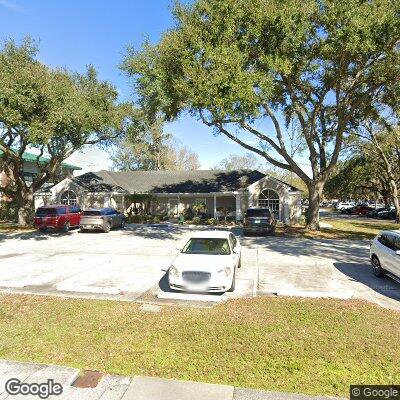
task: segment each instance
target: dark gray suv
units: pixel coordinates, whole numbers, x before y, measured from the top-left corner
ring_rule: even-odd
[[[266,234],[274,234],[276,225],[276,221],[274,217],[269,208],[250,208],[246,210],[243,226],[243,233],[246,235],[251,233]]]
[[[80,229],[82,232],[90,230],[100,230],[104,232],[109,232],[113,228],[123,228],[125,224],[125,219],[124,215],[120,213],[116,210],[112,208],[93,208],[83,211],[81,216],[80,223]]]

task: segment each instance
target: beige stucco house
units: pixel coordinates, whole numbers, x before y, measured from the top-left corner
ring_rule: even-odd
[[[122,211],[126,210],[131,206],[125,197],[129,194],[151,194],[153,198],[151,206],[151,214],[176,216],[200,200],[206,204],[207,214],[211,217],[220,218],[222,211],[226,216],[227,212],[234,216],[236,220],[241,220],[246,209],[250,207],[268,207],[272,209],[278,219],[285,223],[297,223],[301,215],[301,194],[298,189],[271,176],[266,175],[258,171],[232,171],[210,170],[182,171],[125,171],[115,172],[102,170],[97,172],[91,172],[75,177],[69,177],[52,187],[35,194],[35,207],[45,204],[59,203],[70,204],[79,204],[82,208],[110,206]]]

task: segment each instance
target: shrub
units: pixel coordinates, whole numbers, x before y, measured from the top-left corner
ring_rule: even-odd
[[[153,220],[154,223],[160,223],[161,221],[161,219],[157,216],[155,216]]]
[[[207,210],[206,203],[205,205],[204,201],[198,200],[196,200],[193,205],[192,207],[197,216],[198,216],[202,213],[203,213]]]
[[[128,222],[131,223],[143,223],[144,221],[144,217],[141,215],[132,215],[128,216]]]
[[[199,217],[194,217],[192,221],[193,224],[197,225],[201,224],[201,218]]]
[[[192,220],[194,218],[194,214],[191,208],[190,207],[183,210],[182,214],[185,220]]]
[[[218,220],[214,218],[210,218],[207,220],[207,224],[210,225],[216,225],[218,224]]]
[[[17,208],[12,202],[10,203],[9,203],[4,202],[0,204],[0,220],[9,221],[16,221],[18,213]]]

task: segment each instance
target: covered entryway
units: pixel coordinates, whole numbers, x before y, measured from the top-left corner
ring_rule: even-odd
[[[275,218],[279,219],[280,213],[280,198],[277,192],[271,189],[264,189],[260,194],[258,198],[258,201],[257,206],[260,207],[265,207],[270,209],[273,213],[275,217]]]
[[[213,197],[214,197],[214,218],[221,220],[225,220],[229,219],[234,220],[238,220],[237,200],[235,194],[232,193],[220,194],[215,193]]]

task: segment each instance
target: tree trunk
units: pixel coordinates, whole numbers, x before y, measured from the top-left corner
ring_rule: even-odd
[[[323,182],[316,182],[312,181],[308,186],[309,195],[308,198],[309,204],[308,209],[306,213],[306,228],[312,231],[318,230],[320,229],[319,218],[319,208],[323,187]]]
[[[396,182],[392,179],[390,181],[391,193],[393,201],[395,207],[396,219],[396,223],[399,223],[400,221],[400,209],[398,195],[398,191]]]
[[[20,191],[16,196],[16,202],[18,210],[18,224],[23,227],[29,226],[32,222],[34,209],[34,199],[33,194],[29,191]]]
[[[386,209],[389,209],[390,207],[389,197],[388,193],[384,192],[383,194],[382,192],[382,196],[384,204]]]

